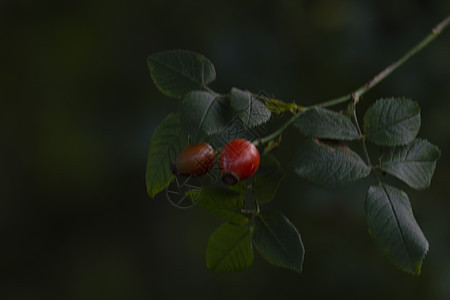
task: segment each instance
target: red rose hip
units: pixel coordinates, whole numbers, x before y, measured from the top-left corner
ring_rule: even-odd
[[[198,177],[207,174],[211,169],[214,163],[215,157],[213,148],[209,144],[205,143],[199,143],[201,144],[194,145],[192,144],[185,147],[178,155],[175,162],[171,164],[170,168],[173,174],[177,175]]]
[[[260,161],[260,156],[258,151],[254,144],[247,140],[243,139],[234,139],[227,143],[222,150],[219,156],[219,165],[222,175],[222,181],[229,185],[235,185],[238,181],[246,179],[252,176],[258,169]]]

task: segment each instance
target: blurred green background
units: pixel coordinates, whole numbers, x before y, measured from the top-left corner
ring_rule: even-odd
[[[430,190],[417,192],[396,181],[409,195],[416,217],[431,246],[419,278],[398,271],[378,253],[369,237],[364,219],[363,206],[366,190],[373,182],[372,178],[335,190],[322,190],[307,185],[286,168],[287,176],[271,206],[283,212],[299,228],[306,250],[304,269],[302,275],[270,266],[257,254],[252,269],[235,274],[214,274],[206,269],[204,256],[208,237],[222,221],[197,208],[186,210],[175,209],[162,194],[152,200],[146,193],[144,178],[147,152],[152,132],[168,113],[176,110],[178,101],[161,95],[150,79],[146,64],[147,54],[170,49],[190,49],[206,55],[216,66],[217,80],[212,87],[224,93],[234,86],[257,92],[263,91],[285,100],[307,105],[345,94],[358,87],[424,37],[432,27],[450,13],[450,1],[359,1],[355,0],[281,1],[59,1],[1,0],[0,5],[0,97],[1,101],[0,194],[0,299],[272,299],[450,299],[450,205],[448,189],[450,181],[450,29],[415,58],[364,97],[358,110],[361,116],[370,103],[381,96],[408,96],[422,106],[422,127],[419,134],[441,148],[442,152]],[[295,129],[289,129],[275,154],[286,165],[300,140]]]

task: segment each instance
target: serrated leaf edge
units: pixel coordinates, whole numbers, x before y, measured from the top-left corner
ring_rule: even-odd
[[[420,258],[420,263],[418,266],[411,257],[410,252],[406,243],[405,240],[403,231],[399,223],[397,215],[388,192],[387,191],[385,186],[382,182],[380,185],[383,189],[383,190],[386,195],[391,209],[394,215],[397,227],[399,231],[402,238],[402,241],[405,247],[408,254],[408,257],[411,263],[414,267],[416,271],[416,273],[415,273],[408,269],[404,268],[394,261],[387,256],[387,254],[382,251],[381,251],[384,257],[385,256],[387,260],[389,260],[394,266],[403,271],[407,273],[412,275],[419,276],[421,273],[421,269],[423,262],[423,261],[427,254],[429,250],[429,246],[428,242],[425,250],[423,255]],[[369,229],[369,233],[372,237],[372,233]],[[400,190],[402,193],[406,194],[404,191]]]
[[[149,191],[152,189],[148,184],[149,182],[153,182],[156,180],[154,180],[156,175],[153,176],[153,180],[148,180],[147,166],[146,164],[146,169],[145,180],[147,189],[147,193],[153,198],[166,187],[174,180],[174,176],[172,175],[171,175],[169,180],[165,185],[165,187],[164,187],[158,191],[152,191],[154,192]],[[155,130],[153,134],[155,134],[156,131],[161,128],[162,123],[169,118],[180,118],[175,114],[171,113],[161,122]],[[166,151],[162,156],[165,157],[165,156],[169,156],[170,151]],[[147,160],[147,164],[150,158],[148,155]],[[158,171],[161,166],[159,163],[158,167]],[[151,144],[151,139],[150,142]],[[156,171],[155,174],[157,173]]]
[[[255,247],[262,257],[271,264],[278,267],[288,269],[297,272],[301,275],[303,268],[303,263],[304,259],[302,259],[299,269],[295,268],[291,266],[285,266],[268,259],[258,248],[255,244]],[[277,244],[281,245],[282,250],[287,254],[288,254],[287,250],[286,249],[273,232],[261,215],[263,214],[258,214],[257,216],[261,221],[266,229],[270,232],[271,236],[277,241]],[[291,227],[295,229],[296,233],[300,236],[300,234],[295,226],[290,220],[280,213],[279,213],[287,222]],[[300,243],[302,247],[303,251],[303,255],[305,252],[304,246],[300,238]],[[291,257],[290,255],[286,255],[287,257]]]
[[[213,82],[216,78],[216,73],[214,65],[210,60],[201,54],[194,51],[179,49],[177,50],[172,50],[159,52],[152,54],[147,57],[147,64],[149,68],[151,77],[153,82],[158,89],[164,94],[170,97],[178,99],[182,99],[184,95],[177,95],[170,92],[166,90],[161,89],[159,85],[155,79],[152,71],[153,67],[151,67],[150,63],[156,63],[162,66],[171,70],[201,87],[205,90],[207,90],[207,85]],[[180,52],[188,53],[195,55],[197,59],[201,57],[200,61],[202,65],[202,80],[203,81],[199,82],[187,74],[183,72],[181,72],[177,69],[170,65],[168,65],[158,60],[154,57],[161,54],[174,53],[178,53]],[[212,80],[206,83],[204,78],[205,70],[205,61],[211,65],[212,72],[214,75]]]

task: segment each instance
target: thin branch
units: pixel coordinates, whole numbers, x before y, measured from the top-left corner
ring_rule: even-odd
[[[352,94],[354,93],[349,93],[349,94],[342,96],[341,97],[332,99],[317,105],[317,106],[324,107],[328,107],[343,103],[344,103],[352,99]]]
[[[450,15],[432,29],[430,34],[429,34],[420,42],[409,51],[402,57],[397,61],[393,63],[386,68],[373,78],[373,79],[357,90],[355,92],[356,101],[358,102],[361,95],[362,95],[375,86],[387,77],[394,71],[400,67],[412,57],[419,52],[435,39],[450,23]]]
[[[304,110],[300,111],[295,114],[289,119],[280,127],[274,132],[263,138],[253,141],[253,144],[256,146],[262,145],[274,139],[280,135],[281,135],[284,130],[296,120],[298,116],[305,112],[308,109],[304,108]]]
[[[353,92],[343,96],[329,100],[319,104],[309,107],[305,107],[300,111],[295,114],[273,133],[267,136],[252,142],[257,146],[266,143],[280,135],[286,128],[296,120],[296,118],[308,109],[312,107],[328,107],[333,106],[353,100],[355,105],[360,101],[360,97],[386,78],[416,54],[431,43],[450,23],[450,15],[449,15],[433,28],[429,34],[422,40],[407,52],[398,60],[387,67],[365,84]]]

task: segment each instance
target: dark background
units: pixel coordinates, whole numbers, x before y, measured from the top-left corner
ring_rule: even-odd
[[[308,105],[345,94],[358,87],[424,37],[450,10],[449,1],[295,1],[291,0],[271,1],[63,1],[3,0],[0,4],[0,134],[0,299],[182,299],[300,299],[450,299],[450,204],[448,196],[450,133],[450,32],[446,32],[415,58],[364,97],[358,109],[361,116],[370,103],[381,96],[408,96],[422,106],[422,127],[419,134],[440,147],[442,152],[430,190],[417,192],[396,181],[409,195],[416,217],[431,246],[419,277],[407,275],[389,264],[376,250],[368,234],[363,211],[364,196],[372,178],[335,190],[321,190],[305,184],[286,167],[287,177],[272,205],[291,219],[301,232],[306,251],[303,275],[272,267],[257,254],[252,269],[235,274],[214,274],[206,269],[204,256],[208,237],[222,221],[200,209],[177,210],[161,194],[152,200],[146,193],[144,178],[147,152],[152,132],[168,113],[176,110],[177,101],[163,96],[152,83],[146,65],[146,55],[167,49],[190,49],[202,53],[214,62],[218,76],[213,88],[224,93],[233,86],[273,94],[282,99]],[[292,128],[285,133],[283,146],[275,152],[285,166],[299,142],[299,134]]]

